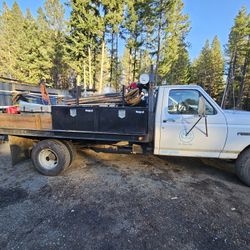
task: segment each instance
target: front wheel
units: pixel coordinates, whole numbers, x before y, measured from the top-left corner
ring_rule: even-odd
[[[33,164],[37,170],[41,173],[45,175],[51,176],[55,176],[62,172],[62,171],[70,165],[71,161],[71,156],[69,151],[66,145],[58,140],[55,140],[50,139],[46,140],[43,140],[37,143],[32,150],[31,157]]]
[[[250,148],[249,148],[247,149],[246,149],[239,155],[237,160],[236,161],[236,173],[239,178],[242,182],[248,186],[250,186]]]

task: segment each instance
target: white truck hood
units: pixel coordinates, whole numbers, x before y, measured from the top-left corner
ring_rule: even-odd
[[[227,120],[228,124],[233,125],[250,125],[250,112],[246,111],[230,110],[223,110]]]

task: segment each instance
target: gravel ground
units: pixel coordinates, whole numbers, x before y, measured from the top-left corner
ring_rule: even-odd
[[[250,189],[242,184],[234,174],[232,166],[224,162],[212,160],[203,160],[188,158],[161,158],[154,156],[97,154],[89,150],[79,152],[77,159],[72,166],[60,176],[54,177],[43,176],[35,171],[30,160],[21,163],[14,167],[11,166],[8,144],[2,144],[0,148],[0,249],[119,249],[246,249],[250,249]]]

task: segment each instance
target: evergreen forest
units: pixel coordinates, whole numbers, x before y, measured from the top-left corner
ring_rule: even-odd
[[[16,1],[11,7],[5,3],[1,6],[0,15],[0,76],[15,79],[33,84],[37,84],[42,77],[55,88],[67,88],[71,86],[74,79],[85,88],[102,92],[105,87],[112,87],[119,92],[122,85],[139,80],[139,74],[154,71],[154,80],[157,85],[166,84],[189,84],[193,83],[201,85],[220,105],[223,100],[223,107],[250,110],[250,13],[244,6],[239,10],[228,37],[228,41],[226,45],[221,44],[216,33],[212,41],[204,41],[204,45],[198,57],[193,60],[190,59],[188,50],[191,45],[187,40],[187,36],[192,26],[188,13],[184,13],[184,3],[180,0],[69,0],[65,3],[59,0],[46,0],[34,16],[28,8],[24,14]]]

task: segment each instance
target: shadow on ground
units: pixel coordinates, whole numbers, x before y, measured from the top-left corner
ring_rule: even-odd
[[[57,177],[50,177],[42,176],[34,170],[31,161],[24,162],[14,167],[10,166],[10,157],[7,145],[0,145],[0,249],[38,249],[42,248],[51,249],[250,249],[250,189],[239,182],[230,163],[219,161],[169,157],[165,158],[152,156],[97,154],[88,150],[79,152],[78,157],[73,166]]]

